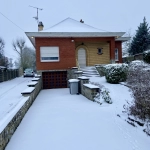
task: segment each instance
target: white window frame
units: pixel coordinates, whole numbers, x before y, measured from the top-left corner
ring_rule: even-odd
[[[59,47],[57,46],[46,46],[44,47],[40,47],[40,61],[43,62],[58,62],[60,60],[59,53]]]
[[[100,55],[103,54],[103,48],[96,48],[98,49],[98,53],[96,53]]]
[[[115,61],[118,61],[119,60],[118,49],[117,47],[115,50]]]

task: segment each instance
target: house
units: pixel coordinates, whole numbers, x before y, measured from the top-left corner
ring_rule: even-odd
[[[126,37],[122,37],[126,32],[103,32],[100,30],[91,26],[85,24],[83,20],[78,21],[68,18],[46,30],[43,30],[44,25],[40,21],[38,26],[39,32],[26,32],[27,37],[28,37],[36,50],[36,62],[37,72],[42,75],[43,81],[43,88],[48,88],[67,87],[67,80],[66,82],[67,74],[67,70],[73,67],[78,66],[82,67],[89,66],[93,66],[96,64],[106,64],[115,62],[122,63],[122,42],[129,39]]]

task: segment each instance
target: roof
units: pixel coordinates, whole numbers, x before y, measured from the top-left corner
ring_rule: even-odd
[[[121,37],[126,33],[124,32],[103,32],[99,29],[93,27],[70,18],[68,18],[51,27],[49,29],[38,32],[25,32],[25,33],[28,37],[33,45],[35,46],[35,37],[46,37],[57,38],[55,37],[61,38],[65,38],[74,37],[78,38],[93,37]]]
[[[53,26],[48,29],[41,31],[42,32],[101,32],[101,30],[88,25],[80,22],[81,21],[77,21],[71,18],[66,18],[66,19]]]
[[[7,68],[3,66],[0,66],[0,70],[3,70]]]
[[[116,41],[120,41],[124,42],[130,40],[131,37],[120,37],[115,40]]]

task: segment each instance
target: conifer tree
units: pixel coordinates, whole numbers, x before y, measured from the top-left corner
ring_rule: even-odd
[[[136,33],[134,37],[133,38],[132,43],[131,41],[131,46],[129,50],[129,53],[132,55],[140,53],[142,53],[148,49],[150,44],[150,34],[149,30],[150,28],[148,26],[148,22],[147,24],[146,19],[144,16],[143,23],[140,23],[140,25],[136,31]]]

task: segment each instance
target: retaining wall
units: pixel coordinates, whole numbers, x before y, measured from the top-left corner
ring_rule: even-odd
[[[39,80],[37,85],[35,86],[35,90],[30,94],[31,95],[27,97],[23,97],[20,101],[11,112],[10,112],[1,120],[0,125],[0,150],[4,150],[9,141],[17,128],[21,122],[26,113],[32,104],[39,93],[41,89],[42,85],[41,82],[42,84],[41,77],[40,80]]]

